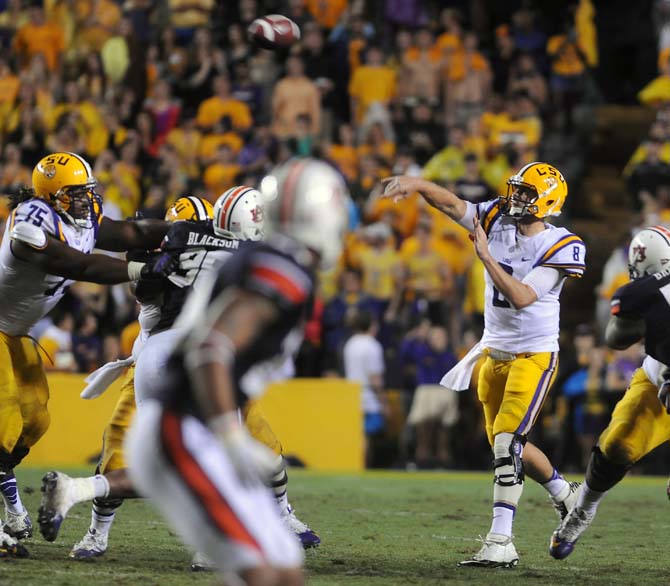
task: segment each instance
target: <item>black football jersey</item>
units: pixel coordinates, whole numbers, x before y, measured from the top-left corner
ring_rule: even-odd
[[[201,283],[204,276],[229,257],[248,245],[249,242],[217,236],[214,232],[211,222],[178,221],[173,224],[166,235],[161,246],[162,251],[179,255],[180,263],[177,278],[173,280],[167,279],[163,281],[163,298],[161,308],[161,318],[151,332],[152,334],[171,328],[180,312],[189,293]]]
[[[290,333],[301,327],[312,309],[314,292],[314,275],[301,263],[301,255],[309,253],[291,241],[275,238],[267,243],[252,243],[231,257],[218,268],[216,280],[207,297],[195,296],[190,300],[190,304],[199,303],[201,307],[190,307],[188,311],[201,318],[192,324],[193,328],[206,328],[209,324],[205,322],[208,306],[229,288],[233,287],[258,294],[272,301],[278,308],[278,318],[264,328],[250,345],[236,354],[233,369],[233,378],[236,390],[236,399],[240,406],[248,400],[240,386],[241,378],[254,366],[282,354],[284,342]],[[182,348],[178,348],[171,357],[163,391],[159,399],[179,411],[199,415],[183,362]]]
[[[644,318],[646,327],[645,342],[645,350],[648,355],[666,365],[670,365],[670,270],[666,270],[631,282],[617,290],[612,299],[612,314],[623,317]]]

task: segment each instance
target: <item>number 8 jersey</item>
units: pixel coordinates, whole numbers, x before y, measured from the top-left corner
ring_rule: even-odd
[[[62,298],[68,286],[75,282],[59,276],[49,274],[40,268],[13,255],[10,244],[21,224],[25,222],[60,240],[71,247],[84,253],[91,253],[95,245],[99,224],[102,219],[101,212],[91,227],[75,227],[67,223],[43,200],[35,198],[24,201],[13,210],[7,222],[0,250],[0,331],[11,336],[27,335],[34,324],[50,311]],[[39,242],[30,245],[40,250]]]
[[[545,230],[532,236],[524,236],[517,230],[517,220],[501,215],[497,199],[475,205],[468,202],[466,212],[460,223],[471,231],[475,215],[479,214],[480,222],[488,237],[490,253],[506,272],[515,278],[531,286],[538,294],[538,300],[523,309],[515,309],[494,286],[489,273],[485,274],[485,329],[482,343],[486,347],[512,353],[531,352],[553,352],[558,350],[560,308],[559,297],[566,277],[581,277],[585,269],[585,245],[579,237],[564,228],[545,223]],[[538,267],[546,267],[558,270],[559,279],[547,292],[540,292],[534,285],[531,272]]]

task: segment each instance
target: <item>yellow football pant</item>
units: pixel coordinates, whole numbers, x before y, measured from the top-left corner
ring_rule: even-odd
[[[602,453],[611,461],[622,466],[632,465],[655,448],[670,439],[670,418],[657,397],[658,387],[648,379],[643,369],[639,368],[635,373],[624,396],[616,405],[610,422],[599,438],[599,446]]]
[[[558,360],[558,352],[520,353],[515,360],[507,361],[500,361],[487,356],[480,370],[478,380],[478,396],[484,410],[486,432],[490,444],[493,445],[495,435],[506,432],[527,435],[530,431],[537,418],[557,374]]]
[[[134,384],[135,365],[131,365],[124,375],[124,379],[119,397],[110,420],[105,429],[103,437],[103,449],[99,465],[99,473],[102,474],[127,467],[125,459],[123,446],[126,433],[131,424],[136,411]]]
[[[39,440],[49,427],[50,418],[47,408],[49,397],[48,384],[43,364],[36,343],[28,336],[8,336],[0,331],[0,449],[8,453],[13,452],[15,448],[30,448]]]
[[[270,426],[264,414],[257,401],[249,400],[243,409],[242,413],[245,423],[252,437],[272,450],[278,455],[282,455],[282,445]]]
[[[105,429],[103,440],[103,449],[98,472],[102,474],[115,470],[126,468],[123,446],[126,433],[133,419],[136,409],[134,387],[134,378],[135,366],[133,365],[126,372],[120,395],[111,418]],[[257,402],[249,401],[244,408],[242,414],[251,435],[257,440],[273,450],[276,454],[281,455],[282,451],[281,444],[271,428]]]

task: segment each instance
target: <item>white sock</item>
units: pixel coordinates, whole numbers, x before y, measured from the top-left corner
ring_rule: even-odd
[[[271,479],[271,486],[280,512],[285,512],[289,506],[287,494],[288,477],[286,471],[286,466],[282,455],[277,457],[277,470]]]
[[[92,500],[95,498],[104,498],[108,496],[110,488],[108,480],[102,475],[96,475],[92,477],[82,478],[73,478],[72,480],[75,485],[76,502],[83,502]]]
[[[590,515],[595,515],[598,506],[603,497],[605,496],[606,492],[595,491],[588,487],[587,483],[584,483],[581,488],[576,506],[583,510]]]
[[[495,503],[493,509],[493,515],[490,533],[494,533],[512,537],[512,527],[516,508],[511,505],[500,503]]]
[[[552,478],[548,481],[540,485],[551,495],[552,499],[558,502],[562,502],[570,493],[570,484],[560,475],[556,469],[554,468]]]
[[[18,515],[23,513],[25,509],[21,500],[16,479],[13,473],[0,475],[0,491],[7,511]]]
[[[91,523],[89,531],[93,533],[105,535],[109,533],[115,517],[115,513],[118,507],[108,507],[102,506],[94,502],[91,513]]]

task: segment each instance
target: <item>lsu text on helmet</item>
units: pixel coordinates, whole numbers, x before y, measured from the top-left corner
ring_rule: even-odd
[[[205,221],[213,218],[213,206],[208,201],[196,196],[181,196],[167,210],[164,219],[169,222],[186,221]]]
[[[286,235],[300,242],[320,256],[321,268],[332,267],[338,260],[342,250],[343,237],[348,224],[349,193],[341,176],[333,167],[322,161],[310,158],[297,158],[288,161],[275,169],[261,184],[261,189],[266,199],[266,224],[268,233],[278,232]]]
[[[259,191],[247,186],[236,186],[223,193],[216,201],[214,207],[214,220],[213,224],[214,230],[217,235],[232,239],[258,241],[264,237],[264,220],[263,197]]]
[[[628,253],[629,263],[629,274],[632,281],[661,271],[670,268],[670,230],[662,226],[654,226],[643,229],[635,235],[630,244]]]
[[[94,189],[97,183],[90,166],[86,160],[75,153],[65,152],[56,152],[41,159],[34,168],[32,174],[32,186],[36,197],[45,200],[60,215],[72,225],[80,227],[91,227],[101,214],[101,199]]]
[[[508,180],[507,196],[500,196],[500,208],[503,215],[517,218],[530,217],[542,218],[560,215],[568,191],[566,182],[560,171],[550,164],[541,162],[534,162],[526,165]]]

